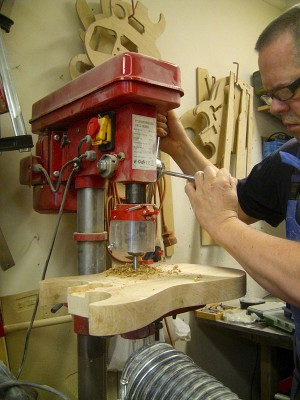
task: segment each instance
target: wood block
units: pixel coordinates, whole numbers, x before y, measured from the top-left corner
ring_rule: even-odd
[[[201,237],[201,244],[202,246],[217,245],[217,244],[207,231],[202,227],[200,227]]]
[[[238,117],[237,125],[236,140],[236,164],[235,177],[238,179],[244,178],[246,175],[246,144],[247,122],[247,94],[245,90],[242,90],[240,108],[240,113]]]
[[[225,128],[223,134],[224,138],[223,143],[223,161],[221,166],[229,171],[230,171],[232,150],[235,132],[234,106],[235,98],[234,94],[235,90],[235,76],[233,72],[230,72],[230,75],[228,79],[228,85],[225,86],[226,98],[226,120],[224,126]]]
[[[252,166],[252,148],[253,142],[254,126],[254,122],[253,117],[254,119],[253,112],[253,87],[249,87],[248,90],[249,99],[248,106],[248,115],[247,136],[247,154],[246,171],[246,175],[247,175],[251,172]]]
[[[208,70],[198,67],[197,70],[197,104],[201,103],[202,101],[207,100],[209,99],[212,87],[212,83],[210,78],[209,75]]]
[[[99,274],[83,276],[61,277],[47,280],[40,282],[40,304],[51,306],[57,303],[68,303],[68,310],[70,314],[88,318],[90,335],[103,336],[121,334],[145,327],[154,321],[174,311],[178,313],[187,308],[196,307],[209,303],[214,303],[238,298],[244,295],[246,282],[244,271],[234,269],[190,264],[157,264],[155,273],[141,271],[118,275],[109,270]]]

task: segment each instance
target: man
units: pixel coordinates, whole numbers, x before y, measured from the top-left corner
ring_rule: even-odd
[[[183,127],[174,112],[169,112],[167,117],[158,116],[158,135],[161,136],[160,148],[171,156],[186,174],[195,174],[195,184],[188,182],[185,189],[199,223],[206,229],[218,244],[226,249],[261,286],[274,295],[291,304],[296,326],[296,360],[291,399],[300,399],[300,370],[299,365],[300,343],[300,242],[275,237],[252,228],[250,224],[259,220],[265,220],[274,227],[286,218],[292,178],[297,172],[294,167],[283,162],[278,151],[254,167],[248,178],[236,182],[227,170],[215,168],[196,148],[188,138]],[[270,111],[280,116],[289,133],[295,136],[279,150],[300,157],[300,3],[287,11],[269,24],[257,40],[258,61],[263,85],[266,91],[266,96],[271,100]]]

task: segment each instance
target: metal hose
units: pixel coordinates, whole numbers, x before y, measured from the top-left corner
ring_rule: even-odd
[[[216,400],[237,400],[240,398],[215,378],[211,376],[196,365],[191,358],[182,352],[178,351],[168,344],[160,342],[153,342],[144,346],[137,351],[131,354],[124,367],[121,378],[120,385],[120,400],[199,400],[203,399]]]

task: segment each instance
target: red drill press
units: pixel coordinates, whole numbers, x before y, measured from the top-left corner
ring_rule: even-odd
[[[33,201],[35,210],[42,213],[58,212],[60,207],[71,170],[76,172],[70,183],[67,197],[64,202],[64,212],[77,212],[77,232],[73,235],[78,245],[78,273],[82,275],[103,272],[106,266],[106,248],[107,234],[104,230],[104,194],[106,181],[120,182],[125,185],[126,204],[117,205],[112,212],[109,245],[113,249],[130,253],[133,257],[134,266],[137,267],[138,257],[141,253],[155,250],[155,222],[157,211],[154,205],[146,203],[146,185],[157,180],[156,153],[156,115],[178,107],[183,92],[180,86],[180,71],[176,65],[135,53],[124,53],[87,72],[34,104],[32,112],[32,132],[39,135],[36,147],[36,155],[27,157],[21,161],[20,183],[33,186]],[[79,399],[106,399],[106,339],[89,336],[86,321],[75,317],[75,330],[78,335],[78,369]]]

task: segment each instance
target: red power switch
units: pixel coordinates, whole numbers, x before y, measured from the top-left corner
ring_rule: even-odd
[[[100,145],[110,143],[112,138],[111,120],[109,116],[105,114],[102,118],[99,114],[98,118],[96,117],[91,118],[88,123],[87,128],[87,133],[91,136],[92,140],[92,145],[97,146],[95,145]]]
[[[97,117],[94,117],[90,119],[87,126],[87,134],[91,136],[92,138],[99,132],[100,128],[99,121]]]

